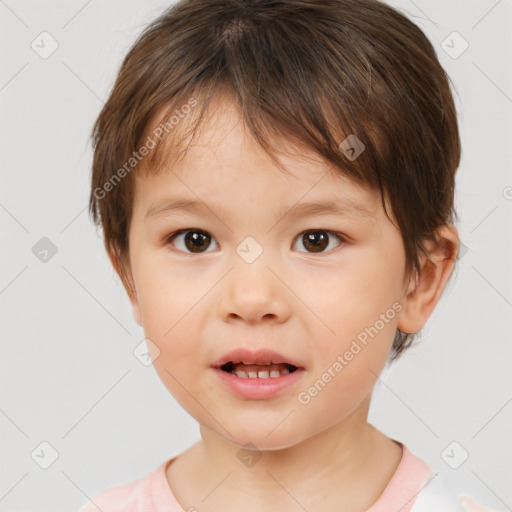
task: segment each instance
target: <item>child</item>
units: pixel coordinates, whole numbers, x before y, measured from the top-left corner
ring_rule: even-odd
[[[83,507],[82,512],[284,511],[425,512],[488,510],[466,497],[460,499],[444,487],[443,479],[401,442],[389,438],[367,422],[372,390],[384,366],[404,353],[432,313],[454,269],[459,243],[453,208],[455,176],[461,153],[456,113],[447,76],[423,31],[396,10],[375,0],[181,0],[146,28],[126,57],[112,91],[94,127],[94,152],[90,214],[103,229],[106,250],[128,293],[136,322],[144,328],[150,359],[167,389],[200,424],[201,440],[139,480],[105,490]]]

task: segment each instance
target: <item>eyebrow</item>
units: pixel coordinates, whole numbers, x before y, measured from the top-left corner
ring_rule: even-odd
[[[368,219],[373,217],[374,213],[364,205],[348,198],[344,198],[343,202],[334,200],[328,200],[313,202],[306,202],[295,205],[290,205],[283,208],[277,213],[277,221],[286,216],[295,217],[328,214],[339,216],[346,216],[364,219]],[[175,213],[183,212],[194,213],[198,211],[203,212],[214,212],[222,217],[229,217],[227,211],[222,207],[218,205],[212,205],[213,210],[203,202],[199,200],[190,198],[180,198],[178,197],[161,200],[151,204],[147,210],[145,217],[146,219],[171,215]]]

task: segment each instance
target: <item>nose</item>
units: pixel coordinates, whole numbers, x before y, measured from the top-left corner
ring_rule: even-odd
[[[221,284],[221,293],[218,304],[218,313],[224,321],[229,322],[237,321],[252,324],[262,322],[281,323],[286,321],[291,314],[290,299],[291,293],[283,283],[284,279],[279,277],[279,272],[268,266],[266,261],[258,260],[250,264],[243,261],[235,263],[235,267],[225,278]]]

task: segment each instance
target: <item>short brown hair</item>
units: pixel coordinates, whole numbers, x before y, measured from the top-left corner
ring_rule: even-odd
[[[121,278],[129,294],[134,293],[129,276],[128,237],[134,190],[134,174],[127,165],[153,173],[164,166],[160,142],[177,136],[172,119],[190,111],[190,105],[201,105],[193,130],[194,134],[213,96],[229,95],[239,108],[247,125],[263,149],[280,165],[273,155],[278,140],[285,140],[317,152],[345,176],[380,191],[385,212],[388,199],[404,241],[407,275],[420,270],[419,255],[425,253],[424,240],[436,240],[435,230],[457,217],[453,207],[455,176],[461,153],[456,111],[450,88],[450,80],[438,60],[434,48],[420,28],[393,7],[376,0],[179,0],[145,28],[125,57],[109,97],[95,123],[92,134],[94,151],[89,211],[95,225],[102,225],[105,247],[119,258]],[[165,104],[165,133],[142,159],[138,153],[153,115]],[[339,149],[341,141],[351,133],[364,143],[365,149],[355,160]],[[412,335],[397,330],[390,359],[395,360],[413,341]]]

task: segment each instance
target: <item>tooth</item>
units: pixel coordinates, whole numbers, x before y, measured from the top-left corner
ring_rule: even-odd
[[[240,378],[260,378],[264,379],[269,378],[277,378],[285,375],[291,372],[287,369],[281,371],[277,370],[273,370],[269,372],[268,370],[263,370],[256,372],[253,371],[247,372],[240,370],[237,371],[233,370],[230,373]]]

